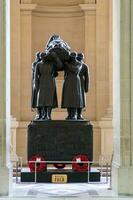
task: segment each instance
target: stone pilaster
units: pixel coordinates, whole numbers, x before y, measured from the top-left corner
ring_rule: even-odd
[[[96,4],[94,4],[94,1],[91,5],[89,1],[87,2],[89,3],[81,4],[80,5],[81,8],[84,12],[85,30],[85,39],[84,43],[85,45],[84,49],[85,55],[85,61],[88,66],[89,66],[91,79],[90,88],[90,89],[86,97],[86,102],[88,102],[87,106],[88,108],[84,115],[85,115],[86,118],[89,118],[90,114],[92,120],[95,120],[96,115],[96,93],[94,92],[96,89],[96,84],[95,80],[96,72]]]
[[[32,11],[36,8],[36,4],[32,4],[28,3],[27,4],[22,3],[20,8],[21,10],[20,16],[21,32],[20,44],[21,46],[21,58],[24,58],[22,59],[21,60],[21,69],[20,84],[20,88],[21,94],[20,99],[20,108],[21,106],[20,113],[21,113],[20,120],[29,120],[29,116],[27,115],[27,111],[31,112],[31,93],[28,92],[31,91],[31,86],[29,83],[27,86],[27,83],[31,82],[31,75],[32,57]],[[26,98],[22,98],[25,97],[27,97],[28,95],[28,102]],[[30,82],[29,80],[30,78]]]
[[[8,41],[9,41],[6,36],[6,31],[10,31],[7,28],[6,24],[7,22],[7,12],[9,12],[9,9],[7,9],[6,1],[2,0],[3,1],[0,1],[0,44],[0,196],[4,195],[8,195],[9,191],[9,171],[7,165],[9,161],[8,150],[10,147],[10,143],[7,144],[9,136],[9,129],[8,119],[8,115],[7,117],[8,110],[6,106],[7,100],[9,105],[10,104],[7,93],[6,80],[8,84],[9,82],[9,80],[7,80],[6,70],[8,62],[6,58],[7,54],[6,47]],[[10,60],[10,56],[8,59]]]
[[[109,27],[108,25],[109,29],[109,53],[108,51],[109,55],[109,102],[108,111],[109,109],[112,115],[113,99],[113,88],[112,86],[113,82],[112,78],[113,80],[113,60],[112,62],[113,58],[113,51],[112,38],[113,32],[112,34],[113,29],[112,27],[113,23],[112,25],[113,11],[113,1],[111,0],[109,0]]]
[[[20,92],[17,91],[20,91],[20,75],[21,77],[20,61],[21,57],[20,52],[20,1],[13,0],[11,1],[10,12],[10,16],[11,26],[10,33],[11,41],[10,45],[11,53],[11,113],[18,121],[20,118],[20,100],[21,102],[20,96]]]
[[[103,0],[97,0],[96,19],[96,79],[95,77],[96,83],[96,119],[99,120],[104,116],[107,108],[108,108],[109,104],[109,55],[110,57],[109,52],[109,1]]]
[[[132,0],[126,0],[116,1],[114,0],[113,5],[113,11],[114,15],[113,22],[113,73],[114,77],[113,84],[113,113],[114,119],[113,123],[114,127],[114,147],[113,170],[113,178],[112,183],[114,191],[115,190],[120,194],[125,194],[132,195],[133,193],[132,186],[133,188],[133,128],[132,122],[133,118],[133,111],[132,113],[133,105],[133,92],[132,94],[133,86],[133,75],[132,71],[133,65],[132,59],[133,33],[133,19],[132,15],[133,9],[133,4]]]
[[[112,121],[112,117],[107,116],[107,117],[102,118],[102,119],[99,123],[99,125],[101,129],[101,154],[104,155],[112,155],[113,151],[113,132]]]
[[[132,71],[130,73],[131,77],[131,81],[130,79],[131,87],[130,89],[131,93],[131,102],[130,100],[131,104],[131,109],[130,107],[131,111],[130,109],[131,119],[131,134],[132,132],[131,137],[131,153],[132,151],[131,158],[131,162],[133,166],[133,1],[131,1],[131,11],[130,15],[131,19],[131,29],[130,27],[131,33],[130,32],[131,40],[131,49],[130,47],[131,51],[130,58],[131,66],[130,70]]]
[[[18,121],[16,120],[17,119],[12,117],[11,120],[11,160],[14,160],[16,157],[17,155],[16,146],[17,148],[16,144],[17,138],[16,134],[16,130],[18,127]]]
[[[32,2],[32,0],[20,0],[21,4],[24,4],[22,3],[27,4],[33,3]]]

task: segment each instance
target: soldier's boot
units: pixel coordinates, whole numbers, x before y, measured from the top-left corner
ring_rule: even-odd
[[[70,119],[73,120],[77,120],[77,109],[75,108],[71,108],[71,115]]]
[[[38,120],[42,118],[42,107],[38,107],[37,110],[37,114],[35,118],[35,120]]]
[[[42,119],[45,120],[47,115],[47,107],[43,107],[42,112]]]
[[[52,107],[47,107],[47,115],[46,119],[49,120],[51,120],[51,115]]]
[[[71,108],[67,108],[68,116],[67,115],[66,120],[70,120],[71,118]]]
[[[43,118],[41,119],[46,120],[50,120],[51,118],[51,113],[49,107],[45,107],[47,106],[43,107]]]
[[[82,120],[83,120],[83,117],[81,113],[82,113],[82,108],[78,108],[77,111],[77,119]]]

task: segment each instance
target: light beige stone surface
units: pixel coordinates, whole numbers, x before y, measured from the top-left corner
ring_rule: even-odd
[[[86,103],[87,105],[85,111],[85,117],[88,119],[95,120],[96,118],[96,94],[95,92],[96,84],[95,80],[96,76],[96,39],[96,7],[95,5],[91,6],[87,4],[81,4],[80,6],[83,11],[84,11],[85,29],[85,34],[84,47],[85,59],[85,63],[89,66],[90,80],[90,84],[89,91],[86,96]]]
[[[113,62],[114,68],[113,67],[114,80],[113,85],[114,99],[113,115],[114,113],[114,150],[113,169],[112,173],[113,177],[112,181],[113,189],[117,191],[120,194],[125,194],[132,195],[133,193],[132,186],[133,188],[133,164],[132,157],[133,153],[132,144],[133,133],[132,124],[132,87],[133,89],[132,81],[132,77],[131,70],[133,66],[131,60],[132,56],[132,52],[131,48],[133,40],[132,39],[132,31],[133,20],[131,16],[133,11],[133,6],[132,1],[128,0],[126,1],[122,0],[120,1],[114,2],[114,16],[113,23],[114,21],[113,31],[114,29],[113,36],[113,48],[114,58]]]
[[[9,193],[9,170],[7,166],[8,158],[9,153],[8,150],[10,146],[10,140],[7,148],[7,143],[9,135],[7,135],[8,129],[10,124],[6,123],[8,122],[8,118],[7,113],[8,107],[7,102],[8,104],[10,103],[10,99],[6,98],[8,97],[6,82],[7,78],[7,72],[6,74],[7,66],[7,53],[6,49],[7,39],[6,31],[10,31],[7,29],[6,22],[6,2],[4,0],[0,1],[0,196],[8,195]]]
[[[0,196],[8,196],[9,192],[9,169],[5,167],[0,167]]]
[[[16,147],[17,153],[27,160],[27,126],[34,114],[30,111],[31,71],[31,62],[33,61],[36,50],[43,50],[43,46],[50,34],[58,30],[63,38],[69,43],[72,48],[85,53],[85,62],[89,65],[92,78],[91,81],[92,86],[87,97],[87,106],[84,112],[85,117],[93,122],[94,126],[94,160],[98,160],[100,154],[108,148],[109,144],[109,140],[112,136],[109,115],[112,104],[111,99],[112,95],[111,80],[112,82],[111,45],[112,40],[110,33],[111,28],[109,25],[110,21],[110,1],[101,0],[97,0],[97,4],[92,0],[79,1],[81,0],[62,1],[56,0],[56,5],[51,5],[52,1],[47,2],[39,0],[34,1],[30,0],[21,0],[21,6],[17,0],[12,0],[11,9],[11,101],[11,110],[13,117],[17,118],[18,124],[16,139]],[[114,190],[121,194],[133,195],[133,177],[133,116],[133,108],[132,104],[133,100],[132,87],[133,87],[132,66],[132,58],[133,36],[132,32],[133,18],[132,14],[133,10],[133,4],[132,0],[113,0],[113,10],[114,14],[113,27],[113,79],[113,112],[114,152],[112,173],[113,177],[112,184]],[[6,114],[5,110],[6,98],[6,86],[5,39],[5,22],[3,9],[5,4],[1,0],[0,3],[0,26],[1,30],[0,35],[0,63],[0,132],[0,195],[7,195],[9,191],[9,171],[6,165],[6,135]],[[59,101],[61,101],[61,92],[63,76],[61,73],[57,81]],[[53,113],[53,119],[65,117],[66,113],[59,108]],[[60,23],[60,26],[55,25]]]
[[[24,157],[26,160],[26,140],[27,128],[26,126],[22,128],[20,124],[24,122],[28,123],[35,116],[35,112],[31,112],[31,64],[34,59],[36,50],[42,51],[50,35],[54,33],[60,34],[63,39],[71,46],[72,50],[76,50],[78,52],[84,52],[85,56],[85,63],[88,64],[90,72],[90,89],[86,97],[87,105],[83,112],[84,117],[89,120],[97,122],[106,114],[107,109],[110,105],[109,100],[111,97],[110,82],[109,75],[111,78],[110,71],[112,66],[109,63],[111,39],[109,41],[109,11],[109,1],[103,0],[98,0],[96,5],[94,0],[73,0],[67,1],[57,0],[53,1],[39,0],[22,0],[20,6],[19,1],[13,0],[11,7],[11,69],[12,73],[11,80],[11,96],[12,102],[11,106],[12,116],[15,117],[18,122],[20,127],[17,128],[17,134],[16,138],[17,142],[17,154]],[[97,126],[97,128],[94,127],[94,157],[96,160],[101,153],[101,128]],[[65,109],[53,109],[52,118],[55,119],[65,119],[67,114]],[[56,81],[58,94],[59,105],[60,105],[62,93],[61,95],[63,80],[63,73],[60,74]]]
[[[20,61],[21,57],[20,52],[21,51],[20,46],[20,6],[19,1],[13,0],[11,2],[10,14],[11,30],[11,36],[10,34],[11,42],[10,46],[11,52],[11,112],[15,118],[16,117],[18,121],[20,118],[20,96],[21,92],[20,87],[20,82],[21,70]]]
[[[113,135],[112,122],[110,118],[105,119],[104,117],[102,120],[102,121],[99,122],[99,124],[101,128],[101,154],[104,155],[110,155],[110,157],[113,153]]]
[[[15,118],[12,117],[11,120],[11,145],[10,150],[11,158],[10,156],[11,161],[15,159],[17,157],[16,144],[16,135],[18,124],[18,123]]]

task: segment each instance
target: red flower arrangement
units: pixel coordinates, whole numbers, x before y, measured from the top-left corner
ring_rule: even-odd
[[[72,161],[74,161],[72,164],[72,170],[74,171],[83,172],[88,171],[88,163],[84,163],[81,161],[85,161],[88,162],[89,161],[87,156],[83,154],[79,155],[78,155],[74,157]]]
[[[36,155],[32,156],[30,160],[28,162],[28,167],[29,167],[31,172],[35,172],[35,162],[33,161],[36,161],[36,172],[44,172],[42,171],[46,170],[46,163],[44,159],[41,155]],[[40,161],[44,161],[45,162],[40,162]]]

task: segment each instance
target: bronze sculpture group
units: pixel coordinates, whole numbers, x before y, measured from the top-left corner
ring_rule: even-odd
[[[58,107],[58,104],[56,88],[56,83],[55,79],[58,75],[58,71],[64,71],[64,80],[62,93],[62,97],[61,108],[67,108],[68,115],[66,119],[69,120],[83,120],[82,114],[82,110],[85,106],[85,93],[88,92],[89,80],[89,76],[88,69],[87,65],[83,61],[84,57],[83,53],[70,52],[71,50],[67,43],[62,40],[59,35],[54,35],[50,37],[50,38],[45,48],[44,52],[37,52],[35,60],[32,65],[32,108],[36,108],[37,112],[36,120],[51,120],[51,114],[52,108]]]

